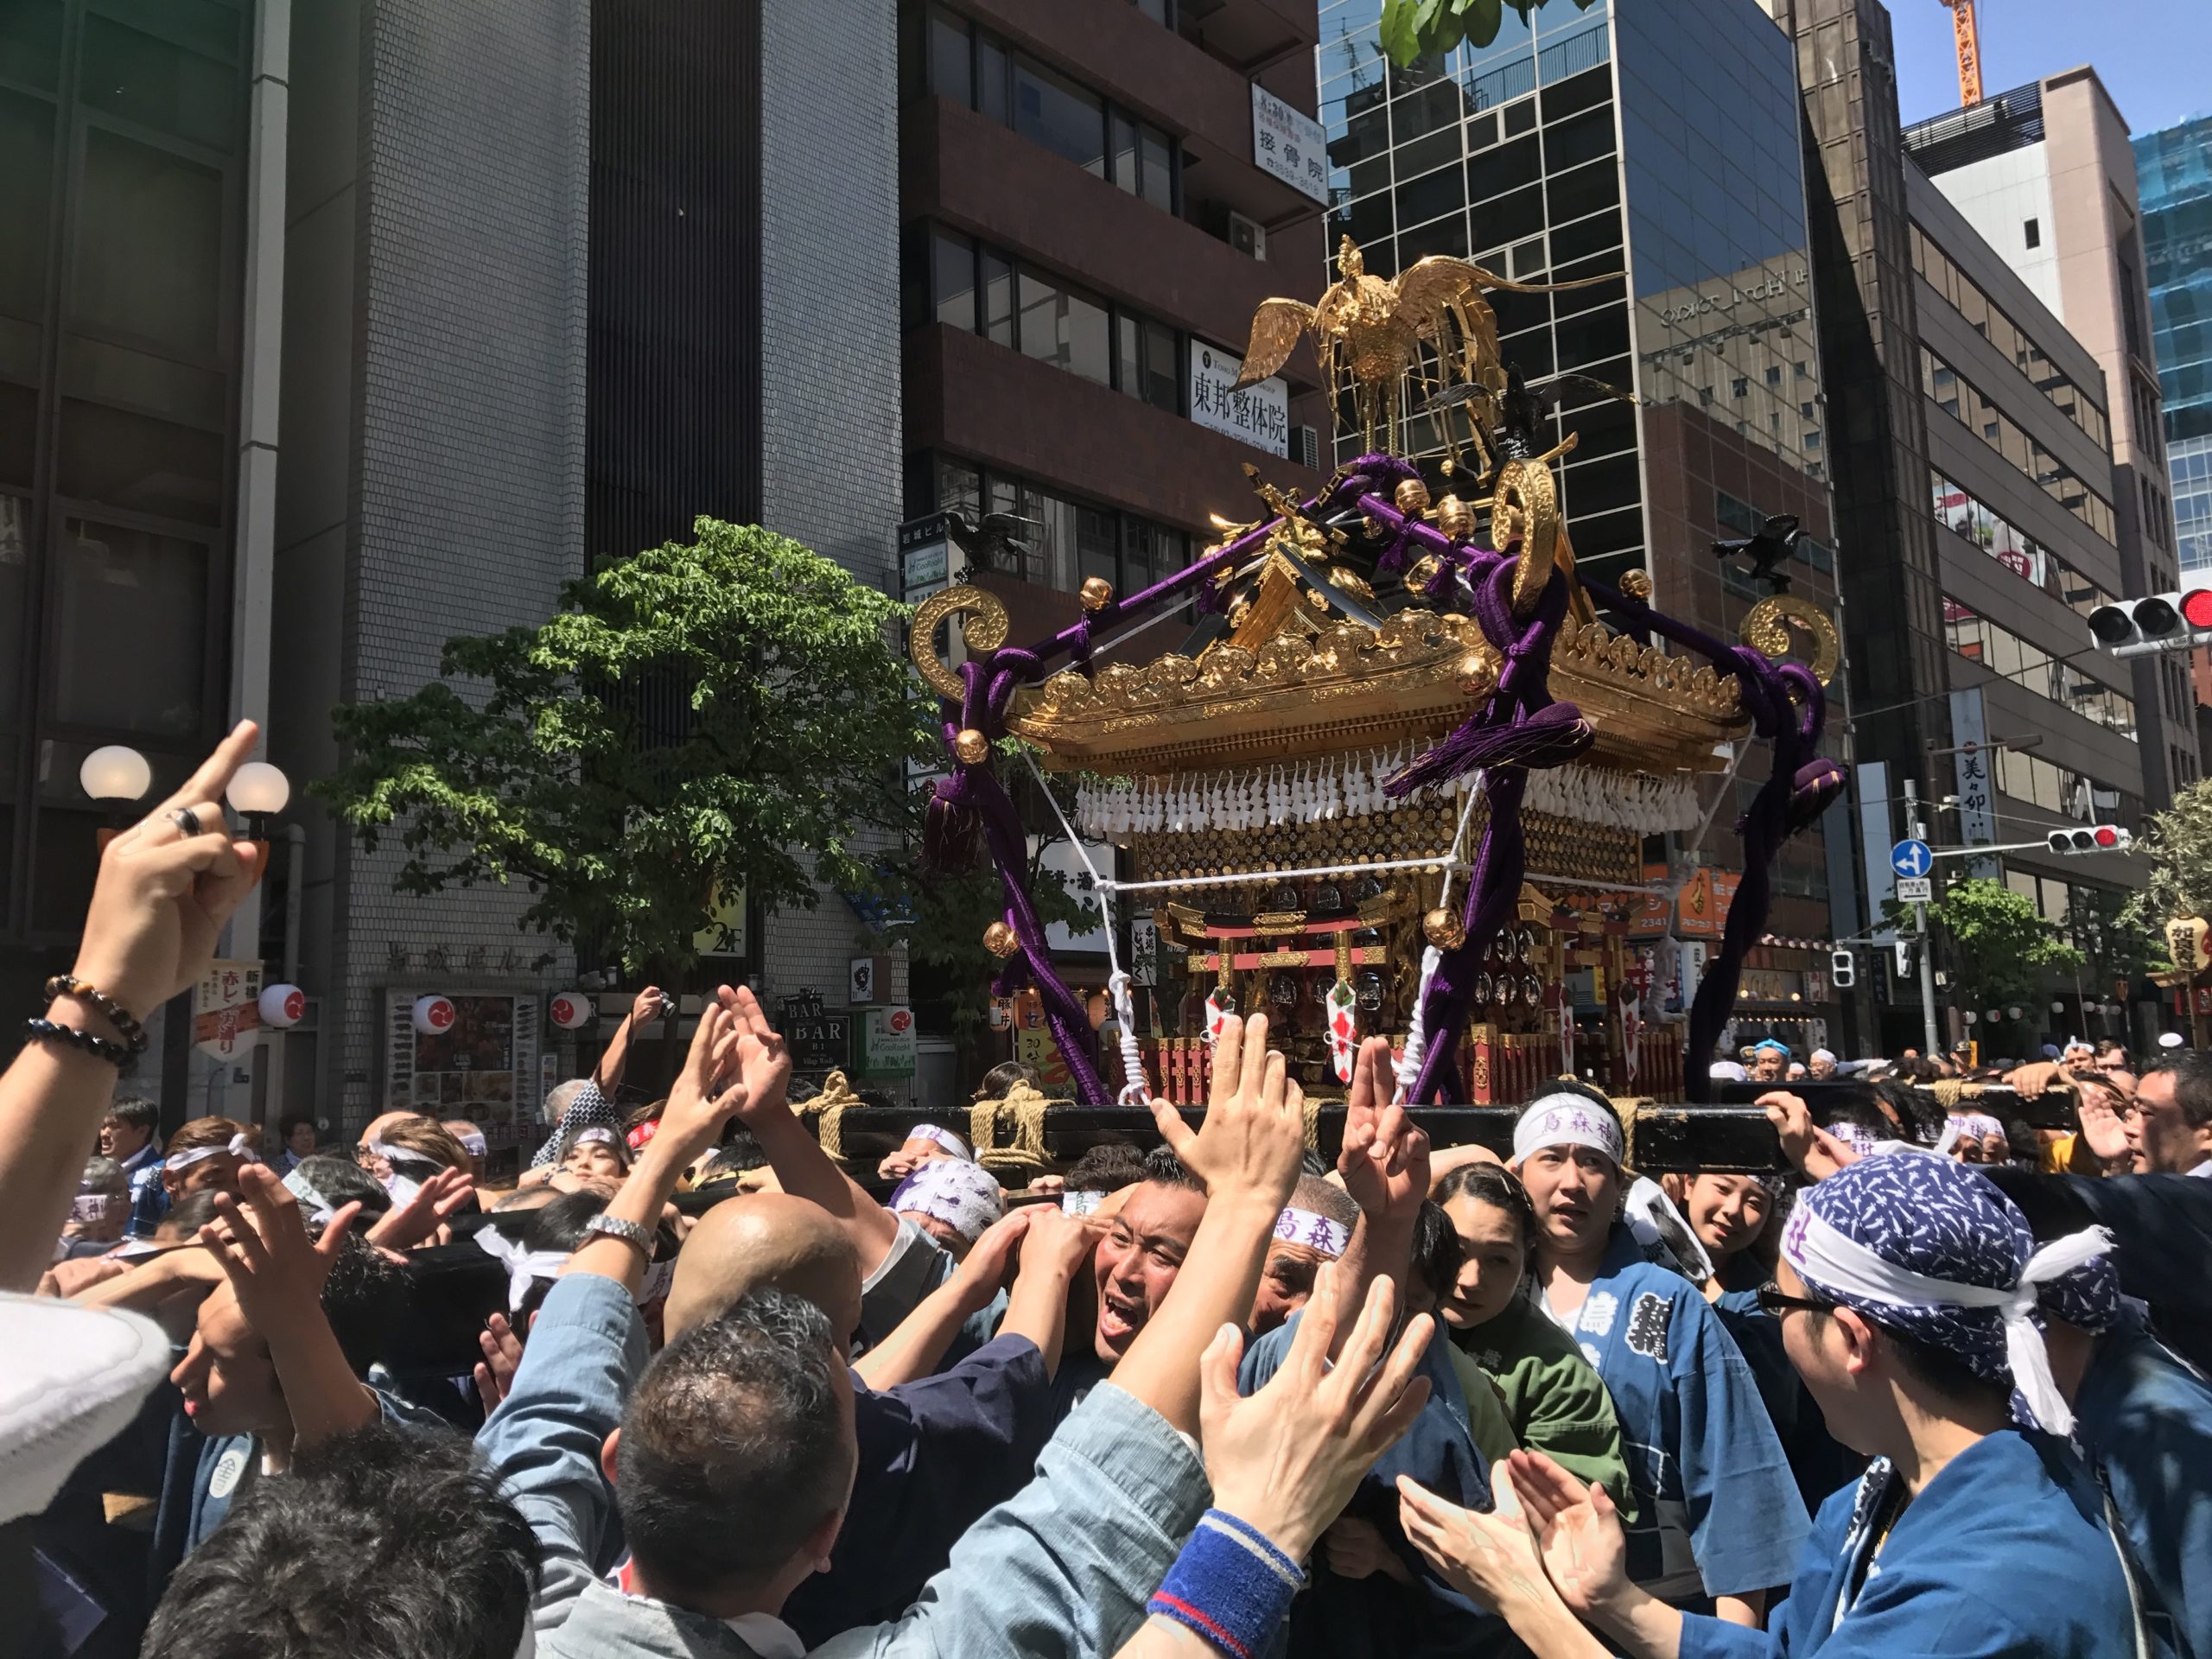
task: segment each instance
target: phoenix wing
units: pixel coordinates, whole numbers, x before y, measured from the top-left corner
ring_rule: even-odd
[[[1255,314],[1251,334],[1236,387],[1249,386],[1277,372],[1287,359],[1302,333],[1314,323],[1315,308],[1294,300],[1274,298],[1264,301]]]

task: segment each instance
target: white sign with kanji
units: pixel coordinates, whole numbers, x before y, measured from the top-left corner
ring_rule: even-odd
[[[1255,82],[1252,86],[1254,162],[1260,169],[1284,181],[1317,202],[1326,204],[1329,199],[1325,132],[1321,124]]]
[[[1193,423],[1237,439],[1282,459],[1288,456],[1289,410],[1287,385],[1278,376],[1240,390],[1234,386],[1243,369],[1243,359],[1228,352],[1193,340],[1189,353],[1189,407]]]

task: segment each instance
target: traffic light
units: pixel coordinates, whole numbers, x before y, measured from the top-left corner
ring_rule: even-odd
[[[2114,602],[2099,607],[2090,613],[2087,622],[2095,643],[2118,657],[2128,657],[2212,643],[2212,588],[2192,588]]]
[[[1830,980],[1833,986],[1839,988],[1851,988],[1855,983],[1856,963],[1854,955],[1850,950],[1839,948],[1832,950]]]
[[[2048,849],[2052,854],[2069,855],[2104,853],[2126,853],[2132,849],[2133,836],[2129,831],[2112,824],[2097,824],[2091,827],[2049,832],[2046,838]]]

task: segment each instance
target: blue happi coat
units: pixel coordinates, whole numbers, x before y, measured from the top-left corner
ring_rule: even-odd
[[[1685,1616],[1679,1659],[2135,1659],[2138,1635],[2123,1568],[2103,1520],[2102,1497],[2081,1463],[2063,1443],[2034,1433],[2008,1429],[1986,1437],[1957,1456],[1902,1510],[1903,1484],[1885,1459],[1823,1504],[1785,1602],[1772,1612],[1764,1633],[1693,1613]]]
[[[1616,1224],[1602,1266],[1580,1310],[1554,1319],[1576,1341],[1612,1395],[1639,1514],[1627,1537],[1629,1575],[1651,1593],[1682,1605],[1699,1605],[1713,1596],[1753,1593],[1788,1583],[1809,1528],[1807,1513],[1749,1366],[1701,1291],[1679,1274],[1647,1262],[1630,1230]]]

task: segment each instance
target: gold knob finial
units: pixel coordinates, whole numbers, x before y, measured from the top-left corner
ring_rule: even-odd
[[[1444,950],[1455,950],[1465,943],[1466,932],[1464,922],[1458,914],[1442,906],[1428,911],[1423,919],[1422,927],[1424,935],[1429,943]]]
[[[1079,589],[1079,601],[1085,611],[1095,613],[1104,609],[1113,602],[1116,594],[1112,584],[1102,577],[1093,575],[1084,580]]]
[[[1010,925],[1002,920],[991,923],[983,934],[984,947],[994,956],[1001,959],[1012,957],[1020,947],[1018,935]]]
[[[1401,481],[1394,493],[1395,503],[1401,512],[1409,516],[1418,516],[1426,512],[1431,499],[1427,487],[1421,479],[1415,477]]]
[[[1436,504],[1433,518],[1438,530],[1453,541],[1465,540],[1474,536],[1476,526],[1475,511],[1471,505],[1454,494],[1447,494]]]
[[[988,758],[992,748],[989,741],[981,731],[972,728],[964,728],[956,734],[953,747],[957,757],[962,763],[973,766],[982,763]]]

